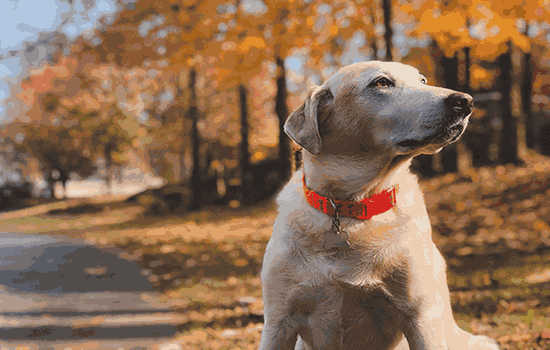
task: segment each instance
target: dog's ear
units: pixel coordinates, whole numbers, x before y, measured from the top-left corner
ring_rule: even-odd
[[[314,87],[310,92],[304,103],[288,117],[284,125],[284,131],[290,138],[309,152],[316,155],[320,153],[322,144],[321,136],[319,130],[319,117],[321,108],[325,108],[333,100],[333,96],[328,88]]]

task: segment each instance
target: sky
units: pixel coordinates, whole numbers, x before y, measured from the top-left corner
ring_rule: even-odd
[[[52,31],[59,27],[64,17],[71,10],[68,0],[0,0],[0,119],[2,118],[4,107],[4,100],[9,94],[9,82],[15,82],[22,69],[21,59],[18,55],[12,56],[9,51],[16,51],[22,48],[24,42],[36,40],[38,33]],[[93,30],[99,18],[105,15],[112,14],[117,10],[113,0],[96,0],[93,8],[87,9],[82,4],[91,0],[74,0],[76,15],[61,29],[71,40],[83,33]]]
[[[27,0],[17,1],[13,0],[0,1],[0,54],[3,56],[9,55],[9,50],[17,50],[25,40],[31,40],[37,36],[37,32],[47,30],[55,27],[56,22],[59,18],[57,11],[56,0],[43,0],[39,1]],[[0,61],[0,100],[6,98],[9,92],[9,87],[5,80],[9,79],[13,79],[21,72],[20,61],[19,57],[10,57]]]

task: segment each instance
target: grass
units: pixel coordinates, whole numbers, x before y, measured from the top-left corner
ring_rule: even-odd
[[[185,348],[218,349],[257,349],[263,319],[259,273],[263,254],[276,213],[272,200],[249,208],[208,207],[198,212],[177,216],[152,217],[144,215],[145,209],[136,203],[126,203],[119,199],[102,198],[51,203],[12,212],[0,214],[0,231],[58,234],[85,239],[94,244],[122,248],[127,259],[137,260],[155,287],[174,302],[182,317],[179,327],[179,340]],[[547,204],[550,193],[550,159],[532,156],[523,167],[501,166],[445,176],[421,182],[435,233],[433,238],[448,262],[448,277],[455,317],[463,329],[488,335],[498,340],[502,349],[550,349],[550,208]]]

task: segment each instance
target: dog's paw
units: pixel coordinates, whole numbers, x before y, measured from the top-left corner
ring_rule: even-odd
[[[488,337],[479,335],[478,336],[474,336],[470,338],[468,349],[473,350],[498,350],[500,349],[496,341]]]

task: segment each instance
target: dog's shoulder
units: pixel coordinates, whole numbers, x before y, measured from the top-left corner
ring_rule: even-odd
[[[278,195],[276,200],[278,207],[278,214],[274,223],[272,236],[266,248],[266,252],[264,256],[264,266],[268,266],[272,269],[286,269],[286,266],[294,266],[290,269],[295,269],[302,265],[309,255],[308,250],[303,248],[312,244],[311,240],[325,232],[330,225],[330,218],[321,212],[317,211],[308,204],[303,194],[302,183],[302,171],[300,170],[295,172],[291,178]]]
[[[331,226],[331,218],[322,212],[310,206],[304,195],[302,179],[302,170],[298,170],[293,175],[289,181],[280,192],[276,200],[278,207],[278,213],[274,228],[273,236],[280,236],[286,240],[298,241],[304,238],[304,234],[313,237],[324,235]]]
[[[278,213],[274,223],[272,235],[268,243],[264,257],[264,266],[269,266],[278,265],[282,262],[286,261],[293,254],[296,231],[294,225],[294,221],[288,217],[298,208],[300,199],[298,194],[300,179],[298,172],[296,172],[278,194],[276,201],[278,208]]]
[[[302,179],[303,173],[301,169],[295,172],[287,183],[282,189],[279,193],[276,200],[279,210],[292,207],[297,204],[296,200],[300,199],[298,196],[301,190],[302,186]]]

